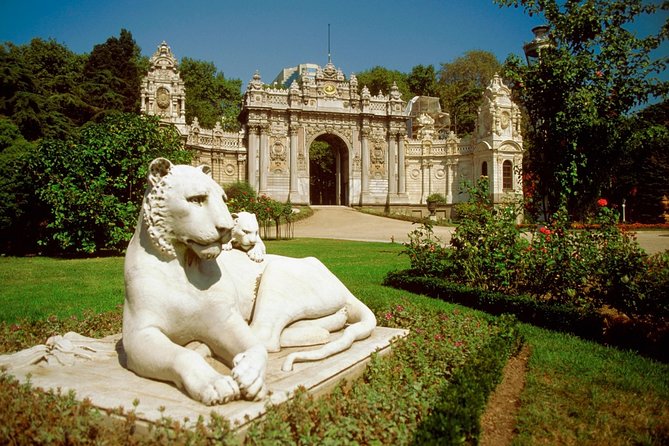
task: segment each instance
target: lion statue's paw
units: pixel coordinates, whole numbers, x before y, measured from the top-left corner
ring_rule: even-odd
[[[248,257],[252,260],[259,263],[264,261],[265,256],[266,252],[265,251],[264,244],[256,244],[254,247],[247,252]]]
[[[264,380],[267,361],[267,351],[261,347],[254,347],[246,351],[235,356],[233,362],[232,376],[235,380],[239,387],[241,394],[245,399],[258,401],[264,398],[267,394],[267,388]]]
[[[227,251],[229,251],[233,249],[232,241],[230,241],[222,245],[222,250]]]
[[[203,380],[192,380],[184,383],[186,390],[191,397],[207,405],[212,405],[223,404],[238,399],[241,394],[240,389],[237,383],[232,377],[218,374],[219,373],[212,373],[211,376]]]

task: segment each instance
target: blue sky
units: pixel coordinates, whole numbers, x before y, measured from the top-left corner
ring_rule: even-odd
[[[449,62],[473,49],[489,50],[502,62],[511,52],[522,56],[522,44],[532,38],[531,28],[544,22],[540,17],[528,17],[522,9],[499,7],[490,0],[319,0],[191,1],[69,0],[20,1],[2,0],[0,4],[0,42],[27,43],[34,37],[53,38],[78,54],[90,52],[95,44],[102,43],[111,36],[118,36],[121,28],[129,29],[144,55],[151,56],[163,39],[169,44],[177,58],[187,57],[212,62],[229,78],[240,78],[245,86],[257,69],[265,82],[270,82],[282,68],[308,62],[324,65],[327,61],[328,27],[330,23],[332,61],[348,76],[378,65],[406,72],[418,64],[439,66],[443,62]],[[653,26],[658,27],[662,17],[657,17]]]

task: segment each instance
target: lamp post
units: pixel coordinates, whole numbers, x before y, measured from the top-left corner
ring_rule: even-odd
[[[551,45],[551,42],[548,34],[550,27],[546,25],[540,25],[531,29],[535,37],[533,40],[523,45],[523,50],[525,54],[528,65],[533,65],[540,57],[541,50]]]
[[[626,213],[625,215],[626,209],[626,200],[624,197],[622,200],[622,222],[625,223],[626,221]]]

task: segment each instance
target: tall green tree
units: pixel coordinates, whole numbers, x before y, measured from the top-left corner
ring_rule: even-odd
[[[133,233],[145,186],[148,164],[156,157],[166,157],[176,163],[190,163],[190,152],[183,150],[178,132],[172,126],[160,126],[157,118],[128,113],[108,114],[100,123],[89,123],[83,127],[79,135],[67,140],[43,139],[31,161],[31,169],[35,176],[37,195],[49,210],[48,224],[44,235],[40,242],[48,250],[54,252],[80,252],[91,253],[106,249],[123,249]]]
[[[631,221],[652,223],[664,222],[662,215],[663,211],[661,203],[663,196],[669,196],[669,130],[669,100],[665,99],[662,103],[651,105],[634,114],[629,121],[629,132],[633,135],[626,145],[627,156],[623,157],[613,174],[612,188],[609,195],[615,203],[622,203],[624,199],[627,207],[626,220]]]
[[[538,201],[546,204],[545,211],[548,216],[564,203],[576,218],[585,216],[598,197],[610,195],[615,187],[615,171],[627,157],[635,155],[629,152],[631,140],[638,137],[629,121],[632,111],[654,97],[667,95],[668,83],[657,78],[657,73],[666,70],[667,56],[654,52],[669,35],[669,20],[656,32],[647,36],[637,36],[631,25],[645,16],[669,9],[669,3],[665,2],[660,6],[641,0],[593,0],[564,2],[555,0],[495,0],[499,5],[521,7],[531,15],[542,15],[550,26],[550,45],[541,50],[539,61],[529,66],[516,57],[507,58],[505,76],[513,79],[516,98],[526,107],[530,123],[526,138],[531,141],[528,168],[538,179],[537,187]]]
[[[83,71],[85,81],[83,86],[86,97],[86,102],[95,107],[98,113],[114,110],[125,112],[138,112],[140,103],[140,88],[141,80],[146,72],[140,49],[134,40],[130,31],[122,29],[118,38],[113,36],[104,43],[95,45],[85,64]]]
[[[481,102],[482,94],[495,74],[501,71],[502,66],[492,53],[480,50],[473,50],[467,52],[462,56],[448,63],[442,63],[439,76],[440,96],[444,111],[449,113],[454,132],[460,135],[473,134],[478,114],[478,108]]]
[[[215,126],[216,122],[220,122],[224,130],[235,131],[239,129],[239,124],[237,120],[241,106],[241,79],[226,79],[223,73],[218,71],[215,65],[211,62],[206,62],[184,57],[179,66],[181,76],[184,81],[186,92],[186,120],[190,124],[196,116],[203,127],[211,128]]]
[[[18,128],[9,118],[0,116],[0,253],[23,254],[27,252],[35,252],[37,247],[36,241],[38,236],[39,225],[44,215],[44,210],[35,199],[34,185],[29,167],[29,161],[34,157],[35,144],[27,141],[22,135]]]
[[[390,70],[379,65],[368,70],[363,71],[356,75],[360,91],[366,85],[372,95],[377,95],[381,91],[384,95],[388,95],[394,82],[402,96],[402,100],[409,101],[413,96],[407,84],[407,75],[397,70]]]
[[[438,95],[438,89],[436,73],[433,65],[417,65],[412,68],[406,79],[408,88],[413,96],[430,96],[434,97]],[[409,97],[404,100],[409,100],[412,98]]]
[[[83,93],[81,88],[83,67],[86,57],[74,54],[64,46],[52,40],[46,41],[36,38],[26,45],[18,46],[8,43],[0,45],[0,114],[7,116],[18,126],[23,136],[30,141],[44,137],[65,138],[92,116],[93,110],[83,98]]]

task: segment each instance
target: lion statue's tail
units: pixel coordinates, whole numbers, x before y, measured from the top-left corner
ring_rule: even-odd
[[[294,352],[289,354],[286,358],[282,366],[282,371],[291,371],[295,362],[315,361],[323,359],[348,349],[355,341],[367,338],[371,335],[376,326],[376,318],[372,311],[365,305],[352,295],[350,295],[346,308],[348,315],[348,325],[344,330],[340,337],[324,345],[320,348],[315,350]]]

